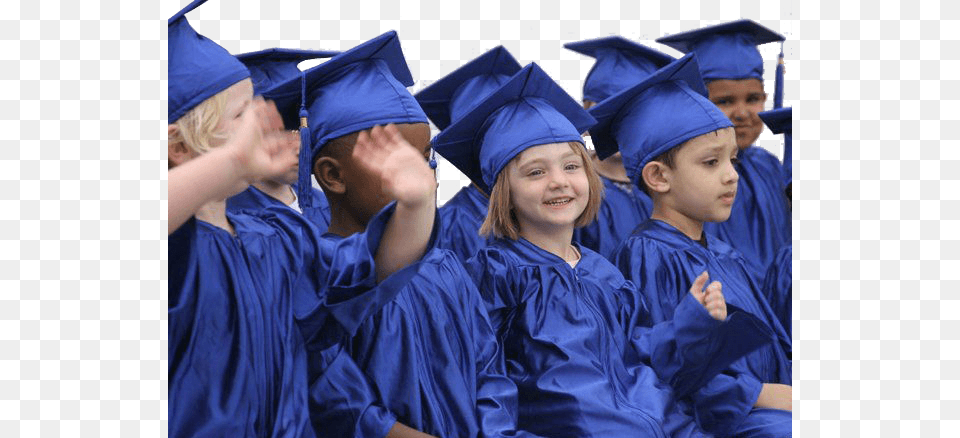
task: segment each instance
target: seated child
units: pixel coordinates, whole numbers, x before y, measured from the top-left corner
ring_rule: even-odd
[[[502,46],[498,46],[466,64],[417,93],[416,98],[431,121],[441,130],[445,129],[454,121],[461,117],[478,102],[502,84],[512,75],[521,69],[520,63]],[[488,209],[489,188],[473,183],[462,188],[438,210],[442,227],[438,246],[452,251],[464,262],[475,254],[487,242],[478,234]],[[469,173],[474,163],[469,155],[458,151],[445,151],[440,154],[465,174]]]
[[[697,275],[705,270],[721,283],[727,302],[757,317],[772,329],[765,345],[747,356],[724,374],[719,375],[691,397],[701,421],[709,432],[719,435],[748,434],[760,426],[759,436],[782,436],[790,434],[790,412],[772,409],[790,407],[790,341],[744,264],[742,257],[726,243],[704,232],[703,223],[726,220],[737,193],[738,176],[735,167],[737,151],[733,127],[725,115],[707,100],[694,55],[688,55],[653,74],[648,79],[609,98],[589,111],[599,120],[591,132],[600,157],[619,150],[632,181],[652,196],[654,208],[650,219],[639,226],[617,251],[615,261],[624,276],[638,286],[645,297],[655,322],[672,320],[687,294],[677,292],[692,283]]]
[[[520,403],[519,428],[545,436],[702,436],[704,432],[676,401],[672,384],[680,395],[759,344],[725,344],[725,328],[752,334],[754,320],[735,314],[728,318],[718,283],[703,290],[708,276],[704,274],[692,288],[675,321],[648,328],[646,309],[634,287],[601,255],[572,242],[573,229],[591,221],[598,207],[602,188],[581,142],[581,135],[594,120],[535,64],[530,64],[436,137],[433,145],[442,152],[469,151],[480,172],[467,174],[475,182],[491,188],[491,208],[480,232],[495,236],[467,265],[478,286],[506,359],[508,376],[518,385]]]
[[[226,213],[225,199],[257,181],[281,175],[295,163],[295,142],[284,132],[276,110],[254,96],[248,69],[220,46],[195,32],[184,15],[205,1],[197,0],[169,19],[168,191],[169,268],[168,313],[169,436],[314,436],[307,409],[306,358],[302,340],[292,318],[304,296],[314,298],[310,303],[327,321],[361,313],[369,301],[377,302],[415,273],[414,266],[402,269],[422,256],[432,230],[433,208],[420,207],[434,197],[434,183],[427,168],[409,146],[395,142],[380,142],[357,153],[400,164],[409,170],[398,175],[372,170],[385,186],[405,195],[370,224],[368,232],[337,245],[322,242],[316,230],[287,207],[265,209],[258,215]],[[349,357],[329,349],[322,366],[333,379],[350,382],[356,394],[365,394],[369,402],[358,407],[352,414],[370,416],[383,410],[372,402],[372,391],[354,377],[361,374]]]
[[[631,184],[625,172],[620,154],[616,153],[603,160],[597,159],[595,153],[590,156],[604,186],[604,197],[595,221],[575,231],[574,240],[612,260],[613,252],[622,240],[631,233],[637,225],[648,218],[653,205],[647,195]],[[635,84],[657,70],[673,61],[673,57],[618,36],[613,36],[596,39],[567,43],[564,47],[582,54],[596,58],[596,62],[584,80],[582,106],[587,110],[616,92]]]
[[[435,436],[516,436],[517,394],[515,384],[504,376],[503,361],[478,292],[455,253],[433,246],[419,263],[418,273],[371,317],[359,322],[351,334],[327,327],[317,327],[318,333],[307,333],[312,347],[315,340],[348,336],[342,343],[378,393],[381,402],[402,424]],[[366,164],[358,161],[353,151],[366,137],[366,131],[380,123],[397,123],[398,133],[417,148],[424,166],[430,153],[429,128],[426,115],[405,87],[413,82],[395,32],[389,32],[342,53],[303,74],[311,137],[305,145],[303,172],[312,172],[329,201],[332,222],[324,238],[336,242],[363,231],[376,214],[396,197],[380,187]],[[336,435],[348,433],[350,428],[336,428],[336,410],[314,413],[314,419],[326,424],[326,432]],[[295,78],[287,84],[265,92],[279,98],[290,91],[301,94],[301,78]],[[289,111],[296,114],[296,105],[289,105]],[[373,431],[378,437],[387,431]]]
[[[301,72],[297,65],[302,61],[319,58],[328,58],[340,52],[275,48],[265,50],[237,55],[237,58],[250,70],[255,95],[261,95],[263,91],[291,77],[299,76]],[[286,205],[301,213],[296,194],[297,166],[293,166],[279,180],[266,180],[255,183],[242,192],[227,199],[227,210],[232,212],[255,210],[259,210],[269,205]],[[322,233],[329,225],[329,210],[324,195],[315,188],[311,193],[313,204],[319,206],[324,214],[317,216],[315,224]]]
[[[763,61],[756,45],[785,40],[783,36],[749,20],[739,20],[659,38],[657,41],[685,53],[696,53],[701,73],[709,94],[709,99],[733,122],[740,159],[736,167],[740,178],[735,202],[728,220],[704,225],[707,232],[718,237],[738,250],[743,256],[752,275],[759,281],[780,247],[792,239],[790,209],[783,192],[781,164],[774,155],[759,147],[752,147],[763,130],[763,124],[757,114],[762,111],[767,97],[763,84]]]

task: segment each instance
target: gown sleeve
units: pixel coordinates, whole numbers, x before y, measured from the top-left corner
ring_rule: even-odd
[[[369,221],[366,231],[338,240],[324,239],[317,236],[316,228],[311,228],[311,237],[317,244],[313,246],[315,254],[314,272],[307,272],[307,281],[312,283],[312,287],[301,290],[295,297],[295,316],[308,342],[315,336],[327,317],[332,317],[344,328],[349,336],[355,335],[360,325],[368,318],[380,310],[384,304],[393,300],[398,292],[418,273],[419,263],[415,262],[395,272],[378,284],[374,260],[382,236],[395,208],[395,203],[391,203]],[[438,221],[434,221],[434,225],[426,252],[436,245]]]
[[[311,423],[319,436],[344,437],[385,437],[396,421],[396,417],[379,401],[379,396],[367,377],[358,367],[341,343],[333,343],[321,351],[310,354],[311,366],[316,366],[321,371],[309,373],[318,376],[309,383]]]
[[[512,282],[516,276],[509,262],[499,250],[486,248],[480,250],[476,256],[468,260],[466,268],[477,285],[479,300],[474,307],[475,337],[477,341],[478,375],[477,408],[481,434],[485,437],[537,437],[530,432],[517,430],[519,409],[518,390],[514,381],[507,377],[502,345],[515,313],[517,302]],[[514,362],[513,367],[520,366]]]
[[[670,256],[645,239],[628,239],[615,256],[617,267],[637,288],[636,316],[632,316],[630,339],[641,357],[649,362],[661,379],[671,384],[679,398],[695,391],[735,361],[761,346],[770,339],[769,329],[759,319],[728,304],[728,318],[721,323],[712,318],[706,310],[687,290],[698,272],[694,273],[675,265]]]

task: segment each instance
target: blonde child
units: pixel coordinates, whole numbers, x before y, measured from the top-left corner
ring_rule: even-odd
[[[383,185],[398,201],[372,221],[367,233],[336,245],[322,244],[315,229],[289,208],[268,208],[258,215],[226,213],[225,198],[246,188],[251,183],[280,175],[296,162],[294,139],[283,133],[276,109],[255,98],[247,69],[223,48],[194,31],[183,15],[205,2],[197,0],[168,21],[169,52],[168,129],[169,226],[168,367],[169,382],[168,433],[172,436],[314,436],[307,408],[306,363],[303,341],[294,323],[294,313],[314,315],[318,322],[331,323],[363,311],[414,274],[415,266],[406,267],[423,255],[433,227],[435,183],[427,166],[409,145],[378,129],[355,150],[359,160],[368,163]],[[356,384],[350,390],[371,395],[354,363],[333,344],[323,358],[329,380]],[[358,429],[368,422],[388,420],[368,396],[369,402],[354,411]]]

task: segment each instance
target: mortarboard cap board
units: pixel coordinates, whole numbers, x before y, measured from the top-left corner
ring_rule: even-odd
[[[301,73],[298,64],[306,60],[322,58],[329,58],[341,52],[337,51],[292,49],[284,48],[271,48],[269,49],[236,55],[239,60],[249,69],[255,93],[259,94],[279,83],[286,81],[293,77],[299,77]]]
[[[240,81],[251,76],[248,69],[225,49],[213,41],[197,33],[187,21],[185,14],[206,2],[206,0],[195,0],[168,20],[168,124],[174,123],[189,111],[204,101]]]
[[[507,81],[512,75],[521,70],[521,64],[502,46],[497,46],[445,76],[414,95],[426,114],[438,129],[442,130],[449,126],[451,122],[465,115],[474,105]]]
[[[642,80],[660,68],[675,60],[676,58],[619,36],[611,36],[602,38],[566,43],[564,47],[584,55],[594,57],[596,61],[585,79],[583,90],[583,99],[599,103],[609,96]]]
[[[748,19],[735,21],[693,30],[659,38],[656,41],[684,53],[693,52],[697,54],[703,80],[707,82],[719,79],[731,79],[736,80],[753,78],[763,81],[763,60],[756,45],[785,40],[784,36]]]
[[[379,125],[413,123],[428,123],[427,117],[406,87],[413,84],[413,79],[403,54],[396,31],[389,31],[333,57],[321,64],[302,72],[300,76],[292,78],[262,92],[265,98],[274,100],[288,129],[297,126],[298,117],[301,123],[301,144],[299,162],[298,195],[302,202],[309,199],[310,179],[313,161],[324,145],[333,139]]]
[[[435,137],[432,142],[434,148],[479,186],[482,191],[489,193],[500,171],[516,156],[527,148],[544,144],[574,141],[582,143],[581,135],[595,123],[594,119],[535,63],[531,63],[510,78],[507,82],[474,106],[472,110],[456,121]]]
[[[597,123],[591,130],[591,136],[599,158],[604,159],[620,150],[622,154],[624,166],[632,182],[639,186],[640,172],[647,163],[666,151],[694,137],[721,129],[733,126],[729,119],[706,97],[707,91],[700,76],[696,54],[688,54],[658,71],[643,81],[610,97],[588,111],[597,119]]]
[[[786,107],[788,108],[783,108],[766,111],[758,113],[758,115],[761,119],[771,130],[774,134],[792,133],[792,107]]]
[[[782,172],[783,184],[786,186],[792,182],[792,107],[786,107],[758,113],[758,115],[761,119],[771,130],[774,134],[784,134],[784,151],[782,163]]]

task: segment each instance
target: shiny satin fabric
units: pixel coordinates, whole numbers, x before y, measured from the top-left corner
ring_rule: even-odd
[[[714,348],[718,340],[711,337],[722,324],[712,319],[691,296],[678,320],[650,328],[649,316],[639,294],[607,260],[589,249],[580,247],[582,258],[574,269],[559,258],[522,239],[516,241],[496,239],[466,264],[485,301],[491,322],[504,351],[508,375],[518,386],[520,403],[519,428],[545,436],[566,437],[652,436],[706,436],[686,411],[690,407],[677,400],[668,382],[676,382],[675,377],[684,376],[683,380],[707,379],[712,376],[683,373],[722,356]],[[719,358],[729,364],[732,358]]]
[[[771,264],[764,279],[762,289],[770,305],[789,337],[792,335],[792,244],[787,244],[782,247]]]
[[[380,214],[373,229],[334,246],[322,241],[314,228],[294,211],[286,207],[268,207],[256,215],[226,213],[237,236],[193,218],[169,237],[168,372],[168,435],[177,437],[192,436],[310,437],[315,435],[309,421],[307,360],[304,340],[294,318],[304,305],[331,322],[364,316],[359,314],[381,293],[388,297],[391,291],[376,287],[373,256],[392,208]],[[328,359],[329,373],[350,374],[342,368],[357,367],[352,361]],[[369,410],[377,407],[363,406],[357,409]],[[326,354],[335,358],[335,350]]]
[[[435,436],[468,436],[473,437],[528,436],[516,431],[517,405],[517,392],[515,384],[505,376],[503,359],[478,292],[455,254],[435,247],[422,257],[418,273],[381,310],[361,324],[352,339],[346,342],[351,355],[379,396],[380,402],[403,424]],[[340,240],[339,236],[325,234],[325,239]]]
[[[739,163],[736,168],[739,175],[737,193],[728,221],[704,224],[704,230],[729,244],[742,254],[754,280],[761,282],[767,268],[773,260],[778,250],[785,244],[791,243],[792,239],[791,213],[782,185],[782,173],[780,161],[769,152],[757,146],[752,146],[739,152]]]
[[[791,340],[779,322],[756,283],[749,274],[741,256],[729,245],[708,235],[708,248],[689,238],[670,225],[658,220],[649,220],[640,226],[634,234],[627,239],[617,252],[616,265],[627,278],[636,283],[649,304],[653,321],[667,321],[674,317],[675,310],[694,279],[705,270],[710,274],[710,281],[720,281],[728,307],[733,306],[754,315],[770,328],[770,337],[764,346],[734,363],[690,397],[699,416],[712,432],[722,435],[732,433],[750,413],[763,383],[776,383],[791,384]]]
[[[439,217],[441,224],[440,239],[437,246],[452,251],[463,262],[475,255],[480,248],[486,245],[487,239],[479,236],[479,230],[487,214],[488,208],[488,198],[471,184],[462,188],[438,210]]]
[[[256,212],[268,206],[285,206],[282,202],[262,192],[262,191],[251,185],[244,191],[227,199],[227,210],[234,213],[251,212]],[[313,215],[309,215],[308,218],[317,228],[320,233],[325,232],[329,226],[330,219],[329,206],[325,195],[315,187],[312,191],[312,204],[319,214]],[[295,185],[292,186],[295,193],[299,193]]]
[[[587,225],[575,230],[573,239],[582,245],[600,254],[609,260],[613,260],[614,252],[625,238],[630,235],[639,224],[648,219],[652,211],[652,203],[651,198],[630,183],[618,184],[611,180],[601,176],[604,187],[604,196],[596,220]],[[629,186],[629,191],[625,190],[625,186]]]

